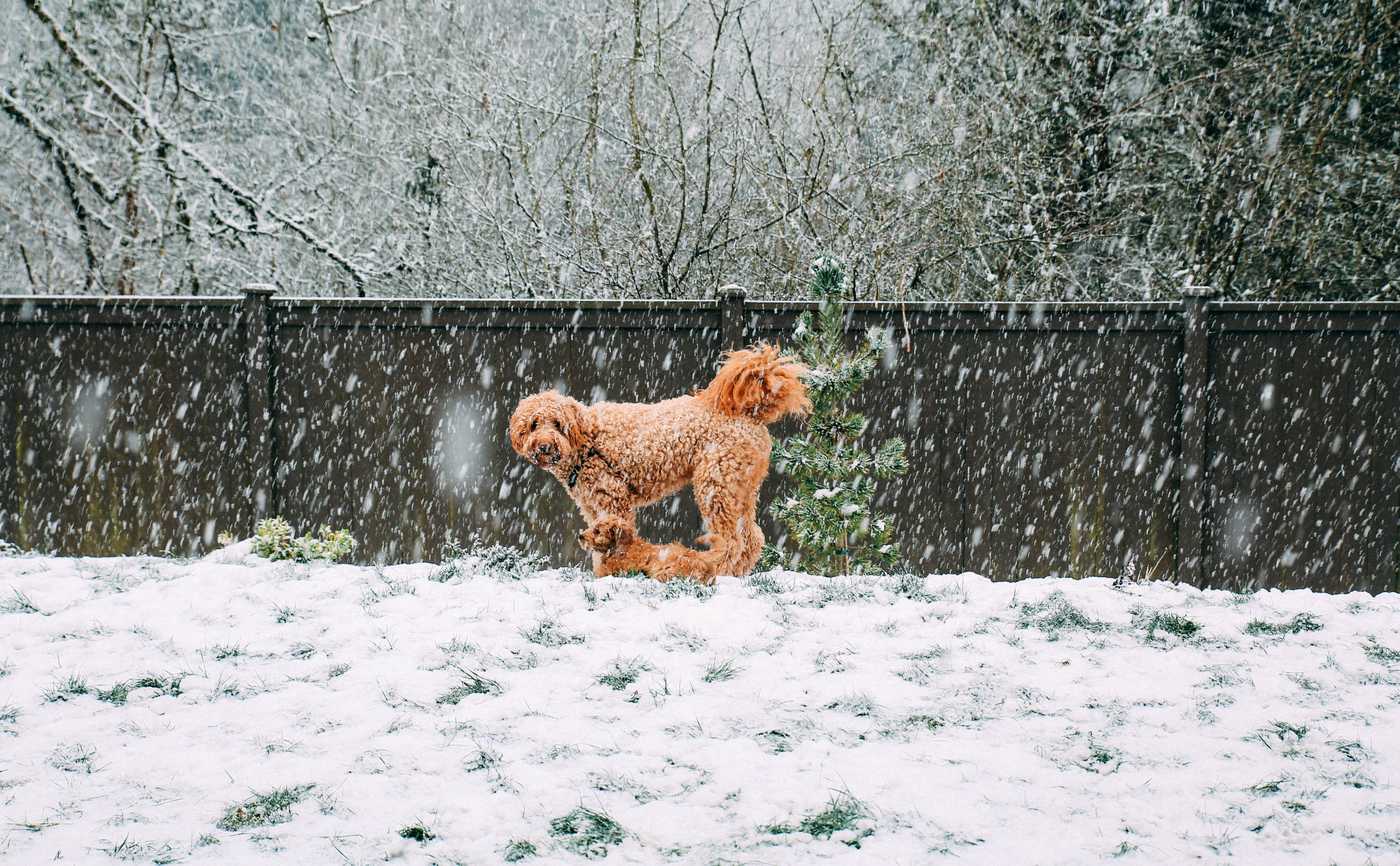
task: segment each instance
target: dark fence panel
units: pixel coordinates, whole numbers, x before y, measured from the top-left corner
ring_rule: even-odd
[[[1337,591],[1376,586],[1375,575],[1396,575],[1400,522],[1400,443],[1396,419],[1400,409],[1400,338],[1395,315],[1384,319],[1302,312],[1289,317],[1237,308],[1214,313],[1211,344],[1212,394],[1210,493],[1207,538],[1214,579],[1229,585],[1309,586]]]
[[[192,553],[214,544],[218,530],[246,527],[252,518],[242,455],[245,440],[244,369],[235,303],[187,305],[50,303],[6,308],[0,323],[0,393],[4,399],[0,469],[0,534],[24,546],[82,554],[104,554],[142,550]]]
[[[223,530],[245,535],[259,516],[282,514],[301,527],[348,526],[370,562],[436,558],[445,539],[471,533],[524,546],[557,562],[585,562],[573,540],[580,521],[557,484],[513,455],[504,434],[515,401],[540,388],[557,387],[583,400],[651,401],[692,390],[706,383],[723,349],[756,339],[787,340],[803,303],[748,303],[730,291],[718,302],[287,301],[253,291],[240,300],[0,298],[0,537],[67,553],[200,552]],[[849,329],[888,328],[894,346],[860,400],[875,440],[899,434],[910,444],[910,475],[882,487],[878,506],[896,516],[906,557],[917,568],[941,571],[968,569],[993,576],[1117,574],[1133,559],[1140,573],[1229,587],[1309,585],[1320,589],[1400,589],[1400,435],[1392,417],[1400,389],[1400,309],[1397,305],[1213,304],[1191,299],[1184,304],[852,305]],[[643,511],[642,529],[657,540],[692,539],[700,524],[688,493]],[[765,503],[787,491],[776,475],[765,486]]]

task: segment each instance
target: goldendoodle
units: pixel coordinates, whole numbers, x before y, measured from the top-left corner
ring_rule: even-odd
[[[711,384],[696,393],[651,404],[598,403],[589,407],[551,390],[522,399],[512,416],[508,433],[516,453],[554,475],[562,483],[588,523],[578,541],[593,553],[594,572],[601,576],[639,570],[661,581],[685,575],[710,584],[717,574],[746,575],[759,558],[764,537],[756,519],[759,488],[768,471],[771,439],[766,426],[785,416],[810,410],[801,364],[768,345],[730,352]],[[654,545],[636,535],[636,509],[691,486],[706,529],[698,542],[710,549],[698,550],[679,544]]]

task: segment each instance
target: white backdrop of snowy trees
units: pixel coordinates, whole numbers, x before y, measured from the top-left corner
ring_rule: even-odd
[[[732,281],[769,296],[801,295],[813,256],[831,252],[847,260],[858,299],[1171,298],[1184,283],[1214,286],[1230,298],[1397,299],[1400,288],[1400,5],[1390,0],[1085,0],[578,0],[0,0],[0,265],[5,293],[227,294],[255,281],[298,295],[698,297]]]

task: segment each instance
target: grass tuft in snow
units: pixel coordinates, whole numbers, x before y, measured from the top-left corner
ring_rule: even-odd
[[[19,707],[10,704],[0,705],[0,724],[7,725],[11,725],[15,723],[20,715],[20,711]]]
[[[296,619],[298,615],[298,611],[291,606],[277,605],[274,607],[275,615],[275,621],[279,624],[286,624]]]
[[[1063,630],[1103,631],[1108,627],[1107,623],[1092,619],[1071,604],[1061,591],[1055,591],[1041,601],[1022,605],[1018,625],[1022,628],[1036,628],[1044,632],[1053,639]]]
[[[846,791],[833,796],[824,809],[805,816],[796,825],[784,824],[774,824],[761,828],[774,835],[798,832],[806,833],[816,838],[827,839],[837,836],[844,844],[856,848],[860,847],[861,840],[873,834],[873,828],[865,826],[869,813],[865,805]]]
[[[1383,645],[1371,638],[1364,647],[1364,651],[1367,657],[1375,662],[1386,665],[1400,663],[1400,650],[1393,649]]]
[[[557,647],[572,644],[584,643],[585,637],[567,631],[556,621],[550,618],[542,618],[530,629],[521,630],[520,635],[531,643],[547,647]]]
[[[616,691],[621,691],[636,682],[641,673],[650,669],[650,665],[640,659],[633,659],[629,660],[615,659],[606,671],[597,678],[597,682]]]
[[[101,769],[94,764],[97,754],[95,747],[79,744],[69,744],[56,747],[50,755],[49,764],[61,772],[91,774]]]
[[[537,856],[537,847],[529,840],[512,840],[506,847],[502,853],[503,860],[508,863],[514,863]]]
[[[459,683],[437,698],[437,704],[455,705],[465,698],[471,695],[482,694],[495,696],[501,694],[503,690],[499,683],[483,676],[479,673],[454,664],[453,666],[461,676]]]
[[[65,678],[58,680],[48,689],[43,692],[43,700],[50,703],[67,701],[75,697],[89,694],[89,688],[86,681],[75,675],[71,675]]]
[[[567,814],[551,820],[549,832],[565,849],[589,859],[607,857],[609,846],[620,845],[626,836],[621,826],[610,816],[605,813],[580,806]]]
[[[901,574],[893,577],[891,582],[890,589],[897,596],[917,601],[935,601],[935,596],[925,590],[925,577],[912,574]]]
[[[715,586],[702,583],[695,579],[687,577],[674,578],[661,585],[661,595],[662,599],[695,598],[703,601],[712,598],[716,592]]]
[[[1140,625],[1145,628],[1148,640],[1156,639],[1157,632],[1161,631],[1186,640],[1194,636],[1200,631],[1201,627],[1198,623],[1185,616],[1167,611],[1157,611],[1148,616],[1144,614],[1140,620]]]
[[[402,838],[414,841],[421,843],[425,843],[436,838],[435,834],[420,820],[402,828],[398,831],[398,835]]]
[[[209,654],[216,660],[222,661],[230,659],[242,657],[246,655],[246,650],[244,646],[239,644],[216,644],[209,647]]]
[[[0,608],[0,612],[8,613],[31,614],[41,613],[40,609],[36,606],[26,594],[17,589],[12,588],[12,596]]]
[[[733,658],[725,660],[712,662],[708,665],[702,677],[703,681],[707,683],[713,683],[731,680],[743,671],[737,664]]]
[[[777,577],[777,572],[760,572],[751,576],[745,581],[745,586],[756,594],[763,595],[773,595],[780,594],[784,591],[784,587]]]
[[[292,818],[292,807],[304,799],[314,787],[311,783],[296,786],[281,788],[264,793],[256,793],[248,799],[229,807],[215,825],[220,829],[234,831],[286,822]]]
[[[511,581],[520,580],[547,567],[549,563],[541,556],[531,554],[509,545],[492,544],[487,546],[478,538],[474,538],[466,554],[477,559],[478,567],[482,574],[501,580]]]
[[[126,704],[131,689],[125,681],[120,681],[106,689],[96,689],[95,694],[98,700],[118,706]]]
[[[1323,627],[1312,614],[1300,613],[1287,622],[1270,622],[1259,619],[1251,620],[1245,627],[1246,633],[1256,636],[1272,636],[1317,631]]]

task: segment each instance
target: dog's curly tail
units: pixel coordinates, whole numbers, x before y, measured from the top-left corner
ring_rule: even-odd
[[[793,358],[781,355],[775,346],[760,344],[751,348],[729,352],[723,365],[709,385],[697,394],[698,398],[719,412],[734,417],[752,419],[766,425],[790,414],[804,414],[812,408],[801,376],[807,369]]]

